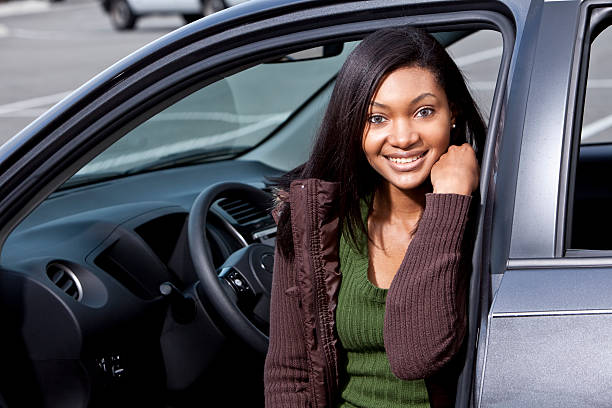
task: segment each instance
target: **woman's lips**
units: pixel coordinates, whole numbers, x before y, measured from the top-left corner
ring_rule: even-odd
[[[423,162],[426,155],[429,151],[425,151],[416,156],[405,157],[393,156],[384,156],[391,166],[391,167],[399,171],[410,171],[415,169],[420,166]]]

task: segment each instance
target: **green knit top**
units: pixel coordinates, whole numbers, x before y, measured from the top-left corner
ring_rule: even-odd
[[[343,363],[340,367],[341,395],[339,407],[343,408],[354,407],[380,408],[411,407],[429,407],[428,395],[424,380],[405,381],[395,377],[391,371],[383,340],[383,327],[386,297],[388,290],[377,287],[368,280],[368,262],[367,243],[363,238],[363,250],[359,251],[341,235],[339,252],[342,277],[336,312],[336,327],[344,355]]]

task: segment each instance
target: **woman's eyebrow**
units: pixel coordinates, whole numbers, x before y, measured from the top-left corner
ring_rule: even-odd
[[[418,96],[412,100],[411,104],[415,104],[419,102],[423,99],[429,96],[433,97],[437,99],[437,98],[434,94],[426,92]]]
[[[415,104],[419,102],[423,99],[429,96],[437,99],[436,95],[433,94],[428,92],[426,92],[422,94],[413,99],[410,103],[411,105]],[[389,108],[388,106],[382,103],[374,101],[370,102],[370,106],[375,106],[387,109]]]
[[[370,102],[371,107],[372,106],[375,106],[387,109],[388,107],[387,105],[377,102],[374,101]]]

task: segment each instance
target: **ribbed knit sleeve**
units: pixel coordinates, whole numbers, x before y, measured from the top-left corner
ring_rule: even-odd
[[[294,270],[291,263],[283,257],[277,247],[275,255],[270,311],[270,343],[265,363],[264,380],[265,404],[266,408],[281,407],[290,407],[303,408],[310,407],[308,388],[308,368],[307,355],[303,332],[303,324],[300,319],[299,296]]]
[[[387,296],[383,336],[392,372],[399,378],[408,380],[428,377],[444,366],[461,347],[466,328],[465,293],[466,272],[462,270],[462,242],[468,216],[471,196],[452,194],[427,194],[425,209],[414,237],[407,250],[403,261],[391,285]]]

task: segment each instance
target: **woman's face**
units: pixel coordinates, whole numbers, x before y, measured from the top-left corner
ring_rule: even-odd
[[[373,97],[370,106],[367,123],[363,133],[362,147],[369,163],[392,187],[405,191],[419,187],[429,177],[432,167],[449,146],[450,130],[454,120],[445,92],[438,83],[435,77],[429,70],[416,67],[396,69],[385,77]]]

